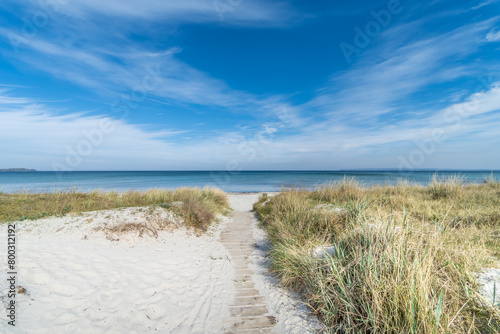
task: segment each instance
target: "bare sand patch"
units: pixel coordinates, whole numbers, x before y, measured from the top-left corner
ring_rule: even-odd
[[[94,212],[60,218],[50,218],[37,221],[16,223],[18,240],[18,284],[28,293],[17,295],[17,321],[15,329],[6,325],[6,321],[0,321],[0,333],[136,333],[152,332],[175,333],[195,333],[218,332],[222,325],[222,320],[229,315],[228,304],[234,296],[234,288],[231,279],[234,274],[226,249],[216,240],[226,217],[202,236],[197,236],[191,231],[178,226],[182,222],[169,211],[159,208],[152,211],[148,208],[129,208]],[[6,307],[6,271],[1,271],[0,299]],[[5,224],[0,227],[2,235],[6,235]],[[0,261],[3,268],[7,265],[3,256]]]

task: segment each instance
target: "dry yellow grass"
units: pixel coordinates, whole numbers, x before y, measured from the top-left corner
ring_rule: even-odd
[[[116,192],[104,192],[97,190],[87,193],[72,191],[67,191],[52,193],[24,193],[10,194],[0,193],[0,222],[4,222],[31,219],[37,219],[50,216],[63,216],[68,213],[83,212],[124,207],[131,207],[157,205],[173,210],[183,218],[186,225],[194,227],[202,231],[208,227],[216,214],[226,212],[229,206],[226,194],[221,190],[213,188],[180,188],[173,191],[158,189],[152,189],[144,192],[132,191],[122,193]],[[178,205],[171,204],[179,201]]]
[[[262,205],[268,198],[263,198],[254,207],[268,230],[273,246],[271,253],[273,268],[285,285],[303,293],[308,302],[333,332],[362,333],[497,333],[500,329],[500,313],[484,305],[484,301],[478,293],[474,275],[482,266],[498,264],[500,237],[499,233],[500,183],[490,180],[484,184],[464,184],[458,177],[451,180],[436,180],[428,187],[406,184],[365,188],[350,180],[309,191],[296,189],[279,195]],[[310,251],[317,245],[335,245],[334,255],[316,259]]]

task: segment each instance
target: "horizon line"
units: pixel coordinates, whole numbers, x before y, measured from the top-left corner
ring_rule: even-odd
[[[229,173],[252,172],[349,172],[356,171],[360,172],[367,171],[386,171],[409,172],[429,171],[444,172],[500,172],[500,169],[459,169],[433,168],[411,169],[385,168],[355,168],[351,169],[266,169],[244,170],[235,170],[235,171],[219,169],[195,170],[197,169],[173,170],[72,170],[64,171],[44,170],[24,171],[2,171],[5,172],[21,172],[25,173],[30,172],[49,172],[60,173],[83,172],[225,172]],[[0,170],[7,170],[13,168],[0,168]]]

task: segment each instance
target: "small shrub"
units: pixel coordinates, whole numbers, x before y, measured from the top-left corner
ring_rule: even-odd
[[[206,231],[208,227],[212,222],[214,218],[213,214],[206,208],[204,206],[201,202],[188,198],[183,203],[180,214],[184,218],[187,225],[192,226],[203,231]]]
[[[431,183],[428,187],[428,190],[434,200],[445,199],[449,196],[455,196],[460,192],[461,187],[464,183],[463,177],[458,176],[454,176],[449,178],[439,179],[435,174]]]

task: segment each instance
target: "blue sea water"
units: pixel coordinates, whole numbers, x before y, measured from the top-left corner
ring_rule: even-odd
[[[431,181],[434,175],[445,178],[457,175],[463,177],[464,181],[479,183],[492,174],[496,179],[500,179],[500,171],[418,171],[408,172],[385,170],[387,171],[245,171],[237,172],[215,171],[127,171],[29,172],[0,172],[0,191],[7,193],[13,193],[21,191],[36,192],[45,192],[64,191],[73,189],[85,192],[97,189],[122,191],[133,190],[144,190],[152,188],[163,188],[172,189],[180,187],[195,187],[214,186],[228,192],[245,192],[278,191],[283,187],[311,187],[327,183],[340,181],[346,178],[354,178],[360,183],[365,185],[382,184],[393,184],[403,180],[425,185]]]

